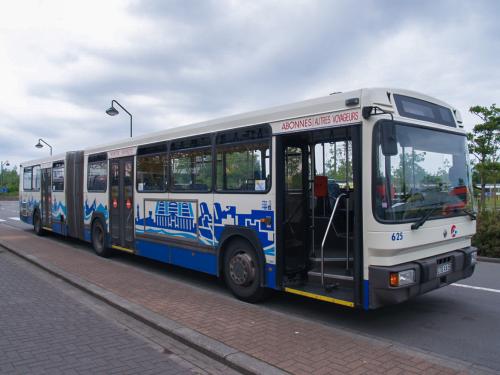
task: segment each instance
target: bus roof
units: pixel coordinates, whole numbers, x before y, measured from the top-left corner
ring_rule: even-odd
[[[214,132],[235,128],[268,123],[318,114],[357,108],[367,105],[378,105],[395,113],[395,110],[389,96],[394,93],[410,96],[450,108],[456,114],[455,109],[446,103],[432,97],[416,92],[407,90],[386,88],[365,88],[347,92],[337,93],[326,96],[249,112],[177,127],[115,142],[101,145],[88,147],[83,149],[85,154],[104,152],[135,146]],[[42,162],[64,159],[64,154],[48,158],[35,160],[23,163],[23,166],[32,165]],[[347,107],[345,99],[359,98],[359,104]]]
[[[66,156],[66,152],[55,155],[43,158],[34,159],[29,161],[24,162],[20,164],[20,167],[25,167],[34,166],[45,163],[52,163],[57,161],[61,161],[65,160]],[[70,149],[68,152],[71,151]]]

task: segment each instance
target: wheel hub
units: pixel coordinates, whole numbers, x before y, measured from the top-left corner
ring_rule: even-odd
[[[238,253],[232,257],[229,263],[229,273],[231,278],[234,283],[241,286],[250,284],[255,278],[255,267],[254,263],[252,259],[248,254],[244,253]]]

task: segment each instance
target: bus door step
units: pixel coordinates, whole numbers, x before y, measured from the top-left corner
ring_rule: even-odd
[[[351,232],[348,236],[346,233],[347,232],[338,232],[337,234],[336,232],[337,238],[341,238],[345,239],[348,238],[349,240],[353,240],[354,238],[354,237]]]
[[[325,280],[326,279],[336,280],[353,281],[354,277],[351,275],[333,274],[329,273],[324,273]],[[308,276],[315,278],[317,277],[321,278],[321,272],[313,271],[308,271]]]
[[[285,287],[285,291],[291,293],[300,295],[306,297],[342,305],[349,307],[354,307],[353,296],[353,289],[349,287],[342,287],[342,286],[332,289],[326,289],[318,285],[307,284],[300,286]]]
[[[354,279],[352,275],[347,274],[335,273],[324,273],[324,283],[322,287],[321,272],[314,270],[312,271],[308,271],[307,275],[307,285],[316,285],[323,288],[324,290],[328,291],[342,287],[348,287],[352,288],[354,283]]]
[[[334,263],[335,262],[346,262],[348,259],[351,263],[353,260],[353,258],[351,257],[350,256],[347,260],[347,257],[337,256],[339,257],[324,257],[324,262],[330,262]],[[313,263],[321,263],[322,259],[323,258],[317,257],[311,257],[309,258],[312,264]]]

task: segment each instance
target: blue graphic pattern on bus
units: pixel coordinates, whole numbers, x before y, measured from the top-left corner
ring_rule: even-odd
[[[28,222],[26,218],[31,218],[33,214],[35,208],[40,206],[40,201],[35,199],[32,195],[30,198],[25,201],[20,200],[20,215],[23,220],[23,221]]]
[[[194,211],[191,202],[173,201],[156,201],[150,203],[155,203],[154,212],[153,216],[153,210],[149,210],[147,218],[141,218],[139,205],[137,205],[137,216],[135,221],[136,225],[136,232],[143,233],[163,234],[190,239],[197,239]]]
[[[93,213],[95,212],[99,212],[103,213],[105,219],[107,222],[109,215],[107,207],[108,206],[104,206],[100,203],[99,202],[98,206],[95,198],[91,206],[89,206],[87,200],[85,201],[84,210],[84,220],[88,222],[91,218]]]
[[[270,208],[269,204],[261,207],[270,209],[253,210],[249,213],[237,212],[237,206],[225,206],[224,209],[220,203],[214,203],[213,213],[206,202],[200,203],[200,212],[197,221],[195,217],[196,202],[182,201],[145,201],[148,216],[141,219],[140,208],[137,204],[136,232],[168,235],[197,240],[209,245],[216,245],[226,225],[242,226],[253,229],[256,233],[264,249],[264,253],[269,256],[274,256],[274,213]]]
[[[33,198],[35,197],[30,197],[28,201],[26,202],[27,206],[27,209],[31,214],[34,210],[36,206],[37,208],[40,204],[40,201],[35,199]]]
[[[53,218],[58,220],[59,219],[62,217],[67,217],[67,209],[65,205],[64,205],[62,201],[57,202],[57,201],[54,197],[54,200],[52,204],[52,216]]]

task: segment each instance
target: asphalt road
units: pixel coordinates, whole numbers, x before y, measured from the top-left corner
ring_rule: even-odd
[[[500,372],[500,292],[500,264],[479,262],[473,277],[459,282],[461,286],[453,285],[423,295],[405,303],[368,312],[354,310],[284,293],[274,293],[261,307],[331,326],[346,329],[363,335],[391,341],[398,345],[416,348],[422,351],[472,363]],[[222,283],[211,276],[124,254],[117,254],[113,259],[118,262],[132,264],[165,277],[183,281],[204,289],[232,298]],[[0,202],[0,225],[10,225],[31,230],[31,228],[15,219],[18,214],[18,202]],[[76,246],[87,251],[92,251],[89,245],[76,241],[71,242]],[[466,287],[462,285],[477,287],[486,289],[475,289]],[[57,237],[61,241],[69,241]]]

